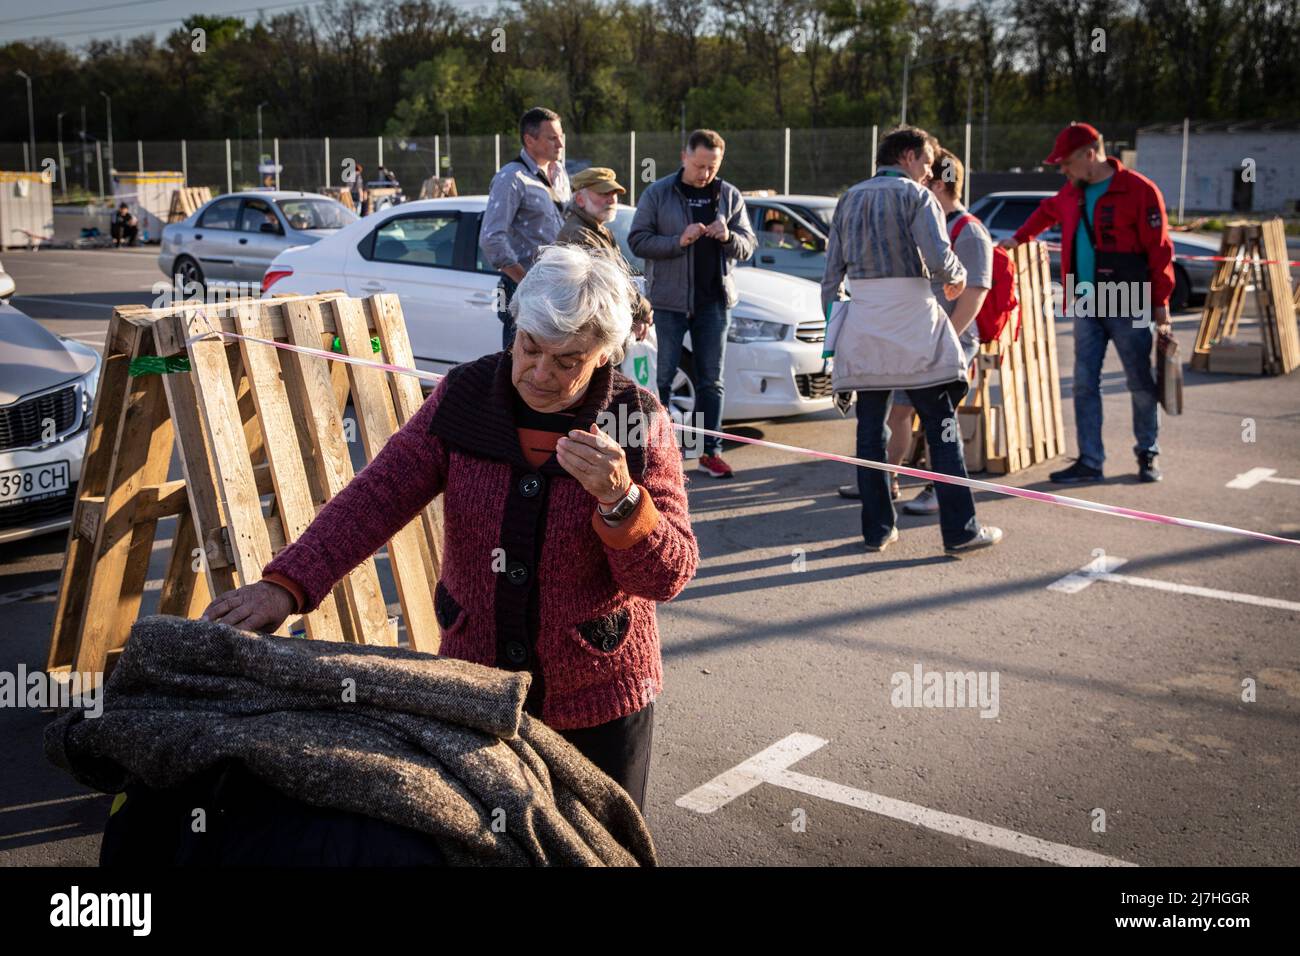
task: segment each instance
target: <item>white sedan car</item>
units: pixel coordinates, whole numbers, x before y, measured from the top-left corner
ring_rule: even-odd
[[[494,309],[499,276],[482,258],[477,242],[486,196],[465,196],[406,203],[365,218],[312,245],[285,250],[274,259],[263,278],[262,293],[312,293],[343,288],[352,297],[391,291],[399,296],[418,367],[437,372],[500,349],[501,327]],[[821,358],[825,327],[817,283],[765,270],[738,269],[733,273],[739,292],[726,349],[724,417],[734,420],[774,418],[824,410],[832,405],[830,364]],[[690,415],[694,408],[689,338],[671,396],[673,412]],[[634,209],[622,206],[612,227],[634,268],[640,263],[626,248],[626,237]],[[635,375],[630,359],[624,370],[653,391],[655,384]]]

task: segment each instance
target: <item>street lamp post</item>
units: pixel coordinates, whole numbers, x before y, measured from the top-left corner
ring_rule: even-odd
[[[83,172],[83,189],[89,194],[89,148],[87,144],[87,133],[86,110],[83,102],[80,107],[81,121],[79,133],[79,137],[81,141],[81,153]]]
[[[257,161],[259,165],[262,161],[263,147],[263,135],[262,112],[263,107],[270,101],[263,101],[257,105],[257,122],[258,150]]]
[[[28,171],[30,171],[30,163],[36,163],[36,147],[34,131],[34,123],[32,77],[21,69],[15,72],[26,81],[28,117],[29,122],[30,160]]]
[[[902,84],[901,107],[900,126],[907,126],[907,110],[908,92],[909,70],[911,58],[911,43],[909,39],[908,46],[904,58]]]
[[[66,111],[60,111],[57,115],[57,131],[58,175],[62,194],[65,199],[66,197],[67,188],[66,183],[66,175],[62,137],[62,119]]]
[[[111,96],[104,91],[100,91],[100,95],[105,98],[107,106],[107,144],[108,160],[110,171],[113,169],[114,162],[113,149],[113,138],[111,112]]]

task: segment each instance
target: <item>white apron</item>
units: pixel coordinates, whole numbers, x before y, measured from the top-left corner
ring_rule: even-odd
[[[871,279],[852,279],[847,283],[851,297],[835,330],[828,329],[828,349],[834,349],[833,386],[835,391],[874,390],[931,386],[967,380],[966,362],[957,333],[931,292],[929,279],[922,277]]]

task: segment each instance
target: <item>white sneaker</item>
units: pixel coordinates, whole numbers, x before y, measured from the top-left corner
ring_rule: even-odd
[[[939,505],[936,492],[933,485],[928,485],[915,498],[905,503],[902,507],[903,513],[911,515],[933,515],[939,513]]]
[[[891,529],[890,535],[885,540],[878,544],[865,543],[864,546],[868,552],[879,553],[885,551],[889,545],[899,540],[899,532],[897,526]]]
[[[953,546],[946,546],[944,550],[946,554],[958,556],[973,551],[979,550],[993,546],[1002,541],[1003,533],[1001,529],[993,526],[983,526],[974,538],[961,544]]]

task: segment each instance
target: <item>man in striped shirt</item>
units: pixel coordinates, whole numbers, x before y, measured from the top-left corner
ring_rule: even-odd
[[[966,360],[955,328],[930,289],[932,277],[950,302],[965,291],[967,273],[951,246],[939,201],[925,185],[932,175],[937,143],[926,131],[903,126],[888,133],[877,151],[877,175],[851,188],[837,203],[828,238],[827,263],[822,284],[823,306],[841,298],[846,275],[851,299],[834,336],[833,389],[857,392],[857,457],[883,463],[889,435],[886,422],[895,389],[905,390],[925,428],[934,472],[967,478],[956,408],[968,387]],[[970,488],[942,482],[936,489],[944,553],[957,555],[996,544],[1003,537],[1000,529],[980,525]],[[867,550],[880,553],[899,538],[887,471],[859,468],[858,483],[862,506],[862,530]]]

